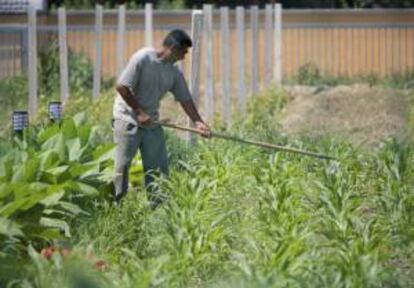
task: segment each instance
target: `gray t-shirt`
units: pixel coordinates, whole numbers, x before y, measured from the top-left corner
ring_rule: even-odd
[[[147,114],[149,114],[153,121],[159,120],[159,114],[158,110],[160,105],[160,101],[167,92],[171,92],[177,101],[184,102],[192,99],[191,95],[183,75],[177,67],[170,63],[163,63],[157,56],[155,48],[142,48],[135,53],[130,59],[126,67],[123,71],[118,79],[117,84],[128,87],[135,97],[139,104]],[[114,119],[119,119],[130,123],[137,124],[136,116],[131,107],[125,102],[118,92],[113,107],[113,115]]]

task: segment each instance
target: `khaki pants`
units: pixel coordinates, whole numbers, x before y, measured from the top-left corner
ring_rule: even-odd
[[[149,199],[152,206],[156,206],[160,203],[161,199],[158,191],[153,184],[155,177],[164,175],[168,175],[168,161],[163,130],[161,126],[157,125],[153,127],[143,128],[121,120],[115,119],[113,123],[114,142],[116,145],[114,164],[115,172],[114,182],[115,190],[115,200],[118,201],[125,196],[128,190],[128,173],[131,162],[139,148],[141,155],[145,176],[145,184]]]

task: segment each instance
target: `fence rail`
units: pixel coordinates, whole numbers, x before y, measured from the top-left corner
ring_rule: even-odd
[[[352,76],[364,74],[375,74],[381,76],[393,73],[403,73],[414,68],[414,9],[398,10],[283,10],[281,17],[282,21],[281,26],[275,25],[275,10],[272,6],[262,10],[251,9],[225,10],[215,9],[211,10],[210,53],[203,44],[200,54],[200,91],[220,96],[229,93],[235,99],[231,100],[232,106],[238,105],[243,111],[243,100],[240,95],[257,90],[269,84],[269,80],[286,79],[296,75],[301,67],[310,63],[317,67],[322,75],[341,76]],[[164,36],[171,28],[181,28],[191,32],[191,11],[153,11],[148,7],[145,11],[126,11],[125,31],[122,38],[119,37],[118,10],[103,10],[102,45],[97,45],[95,15],[93,11],[67,12],[66,37],[69,52],[85,54],[96,65],[97,55],[101,55],[96,75],[115,77],[119,72],[119,61],[124,63],[137,49],[151,42],[157,45],[161,43]],[[27,73],[29,66],[29,44],[27,15],[1,16],[0,21],[0,79]],[[59,32],[57,12],[37,16],[37,50],[40,51],[52,42],[58,42]],[[183,71],[190,71],[191,59],[187,59],[182,65]],[[281,71],[277,70],[275,63],[279,63],[275,58],[280,59]],[[276,37],[281,39],[280,47],[275,47]],[[204,85],[208,79],[213,82],[213,87]],[[277,27],[281,27],[281,33],[275,33]],[[95,88],[95,95],[99,90],[99,82]],[[123,47],[122,53],[118,53],[119,47]],[[119,44],[121,38],[123,43]]]
[[[405,19],[401,15],[414,15],[412,9],[402,10],[397,9],[384,11],[370,10],[357,13],[349,11],[327,10],[296,10],[283,12],[284,20],[282,38],[283,78],[289,78],[298,72],[298,68],[310,62],[315,64],[322,72],[328,74],[352,76],[361,73],[374,73],[382,76],[390,73],[403,72],[414,67],[414,22],[383,22],[388,19]],[[21,18],[20,23],[0,24],[0,79],[24,73],[27,67],[27,25]],[[92,11],[68,12],[67,36],[69,49],[75,52],[83,53],[94,62],[94,15]],[[103,61],[102,69],[105,76],[115,76],[117,71],[115,60],[117,24],[111,19],[117,15],[115,10],[104,10]],[[190,11],[154,12],[153,30],[154,34],[154,43],[159,43],[163,35],[172,27],[190,30],[191,24],[189,20]],[[138,11],[127,11],[127,20],[136,19],[126,22],[125,57],[129,57],[135,50],[144,45],[145,39],[145,24],[143,20],[144,12]],[[57,15],[52,13],[39,23],[37,28],[39,49],[47,42],[58,37]],[[260,9],[258,26],[259,32],[259,80],[263,83],[265,66],[264,60],[265,50],[265,11]],[[350,17],[354,15],[375,15],[378,22],[372,22],[362,23],[322,21],[324,17],[332,17],[332,13]],[[220,51],[220,21],[212,21],[214,51]],[[247,9],[244,25],[246,48],[252,49],[251,39],[248,35],[251,29],[251,23]],[[236,19],[235,11],[230,11],[229,18],[230,39],[236,40]],[[290,17],[306,16],[310,19],[300,20],[306,22],[294,22]],[[220,79],[221,75],[220,69],[215,68],[214,79]],[[350,61],[350,57],[364,58],[364,61]],[[78,16],[83,19],[79,24],[73,24]],[[231,40],[231,49],[235,50],[236,42]],[[219,11],[215,10],[212,17],[219,17]],[[319,21],[309,18],[319,14]],[[340,49],[353,51],[347,54]],[[232,71],[236,71],[235,64],[232,64]],[[247,50],[245,55],[251,55],[251,51]],[[175,20],[166,24],[167,20]],[[246,68],[247,73],[252,69]],[[218,62],[216,67],[222,66]]]

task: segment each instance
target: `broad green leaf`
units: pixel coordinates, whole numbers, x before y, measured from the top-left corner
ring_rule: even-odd
[[[88,196],[95,196],[99,195],[99,191],[94,187],[90,185],[84,183],[78,182],[79,188],[80,188],[80,192]]]
[[[50,215],[54,214],[56,218],[60,218],[60,216],[69,217],[73,217],[80,214],[89,215],[91,215],[90,214],[83,210],[78,206],[74,204],[73,203],[60,201],[57,206],[52,206],[55,208],[50,208],[43,210],[43,214],[42,216],[46,215]]]
[[[25,198],[23,199],[19,199],[21,200],[11,202],[4,206],[0,208],[0,215],[4,216],[5,217],[11,217],[13,214],[13,217],[18,216],[25,215],[25,214],[28,209],[38,205],[38,199],[35,199]],[[30,222],[32,222],[34,218],[30,216]],[[26,210],[25,205],[27,206],[31,205]],[[28,202],[32,201],[32,203]]]
[[[61,183],[71,179],[73,178],[69,170],[70,166],[68,165],[65,165],[61,166],[53,168],[46,170],[46,173],[50,173],[52,175],[56,177],[56,181],[57,183]]]
[[[0,208],[0,215],[1,215],[8,218],[9,217],[14,213],[20,209],[25,203],[27,199],[21,198],[23,199],[16,200],[9,203],[1,207]]]
[[[68,165],[61,165],[63,166],[54,167],[46,170],[46,172],[56,176],[60,175],[64,173],[69,170],[70,166]]]
[[[89,142],[91,137],[92,130],[90,126],[80,126],[78,129],[78,136],[81,142],[82,147],[83,146],[85,146],[90,143]]]
[[[20,164],[15,164],[17,165],[13,167],[14,172],[12,178],[11,177],[11,182],[21,182],[25,181],[25,167],[24,163],[18,163]]]
[[[11,238],[14,237],[22,237],[25,235],[24,234],[20,228],[20,225],[19,225],[13,221],[6,218],[0,216],[0,235],[4,235]]]
[[[61,138],[62,133],[58,132],[60,133],[55,134],[51,137],[46,140],[41,146],[41,150],[45,151],[49,150],[53,150],[56,145],[56,144],[59,140],[60,136]]]
[[[65,183],[65,187],[68,189],[69,189],[74,192],[80,192],[86,196],[95,196],[99,195],[99,191],[95,188],[94,187],[84,183],[80,182],[73,181],[69,181]]]
[[[14,183],[10,186],[14,192],[15,199],[19,199],[23,197],[28,197],[26,196],[34,195],[42,191],[45,191],[49,186],[48,184],[40,182],[34,182],[30,183],[24,182],[20,182],[18,183]]]
[[[71,139],[77,137],[78,133],[77,130],[77,128],[73,119],[68,119],[63,121],[61,129],[65,139]]]
[[[56,151],[59,156],[60,160],[63,161],[67,160],[68,156],[68,152],[64,137],[65,136],[61,135],[60,136],[54,150]]]
[[[43,216],[40,220],[40,225],[47,227],[59,229],[61,231],[63,231],[65,236],[67,237],[71,237],[70,230],[69,226],[66,221],[61,220],[52,218],[44,217]]]
[[[0,178],[3,177],[7,180],[10,180],[13,174],[13,165],[14,161],[11,154],[7,154],[0,159]]]
[[[99,127],[97,126],[92,126],[89,133],[89,136],[87,144],[90,145],[97,146],[101,139],[99,137]]]
[[[41,164],[39,165],[42,167],[40,168],[45,170],[55,166],[58,165],[59,161],[59,156],[55,151],[51,150],[47,150],[45,151],[39,155],[39,157],[41,160]]]
[[[57,204],[61,207],[67,211],[73,214],[74,215],[84,214],[85,215],[90,215],[89,213],[81,209],[78,205],[69,202],[63,201],[61,201]]]
[[[13,142],[14,144],[17,149],[22,151],[26,149],[28,145],[27,140],[26,142],[26,137],[23,138],[25,139],[21,139],[18,137],[13,137]]]
[[[4,199],[5,198],[11,194],[12,192],[12,188],[11,190],[10,184],[6,183],[0,183],[0,200]]]
[[[98,163],[94,162],[86,162],[88,163],[84,163],[78,164],[76,163],[70,166],[70,174],[71,174],[73,178],[82,176],[87,175],[93,173],[98,173],[99,171],[99,167]]]
[[[42,192],[26,198],[22,205],[19,207],[21,211],[26,211],[40,204],[40,201],[44,199],[47,195],[45,191],[42,191]]]
[[[85,112],[81,112],[79,113],[78,113],[72,117],[72,118],[74,122],[77,127],[80,127],[85,123],[86,119],[86,114]]]
[[[35,234],[39,233],[46,228],[40,226],[39,223],[41,217],[43,217],[44,207],[40,204],[34,207],[34,209],[30,209],[26,211],[20,211],[16,214],[16,218],[15,216],[13,216],[15,220],[18,224],[22,225],[22,229],[25,235],[28,237]]]
[[[65,142],[64,137],[62,133],[60,133],[55,135],[44,143],[43,144],[41,148],[43,149],[41,150],[52,150],[56,152],[59,156],[60,161],[65,161],[67,158],[67,148]]]
[[[33,157],[26,162],[25,169],[25,181],[30,182],[39,180],[36,178],[38,178],[40,166],[40,159],[37,157]]]
[[[80,159],[82,155],[84,150],[81,147],[81,143],[79,138],[73,138],[75,139],[68,140],[66,143],[68,150],[69,154],[68,152],[69,161],[80,161]]]
[[[54,124],[48,126],[43,130],[39,132],[38,137],[38,141],[41,143],[43,143],[54,136],[60,132],[60,128],[58,124]]]
[[[43,210],[43,215],[41,216],[51,216],[53,213],[53,217],[58,218],[62,218],[73,217],[74,215],[69,212],[65,210],[57,209],[47,209]]]
[[[116,173],[112,167],[106,167],[105,169],[101,171],[99,176],[96,177],[96,179],[100,181],[105,183],[109,183],[113,181],[114,178]],[[142,179],[142,175],[140,175],[141,177]]]
[[[63,190],[60,191],[55,193],[54,193],[40,201],[40,203],[46,206],[46,207],[56,205],[58,204],[60,199],[65,195],[65,191]]]
[[[52,184],[56,184],[58,183],[57,176],[54,175],[50,173],[43,171],[43,172],[40,177],[39,181],[45,183]]]
[[[13,185],[13,189],[15,197],[13,201],[7,204],[0,208],[0,215],[7,217],[16,213],[20,211],[20,212],[25,211],[39,204],[42,200],[51,195],[57,192],[62,188],[58,185],[48,185],[44,183],[36,182],[34,183],[17,183]]]
[[[104,145],[101,145],[97,148],[93,152],[92,154],[95,161],[104,161],[109,159],[113,159],[115,151],[115,145],[113,144],[108,144]]]
[[[55,240],[61,238],[62,238],[61,233],[56,229],[43,229],[40,233],[36,233],[33,235],[43,239],[48,240]]]
[[[31,157],[31,156],[28,151],[28,149],[23,150],[25,151],[20,151],[20,153],[18,153],[19,158],[17,158],[17,161],[20,162],[24,162],[28,161]]]

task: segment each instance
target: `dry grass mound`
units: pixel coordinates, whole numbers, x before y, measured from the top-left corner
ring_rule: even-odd
[[[289,134],[299,134],[304,133],[316,137],[327,134],[345,137],[356,144],[374,145],[389,137],[397,137],[401,135],[406,127],[407,119],[407,107],[404,92],[396,90],[373,87],[363,84],[357,84],[350,86],[340,86],[324,88],[301,86],[293,86],[285,88],[291,99],[283,111],[281,118],[282,129]]]

